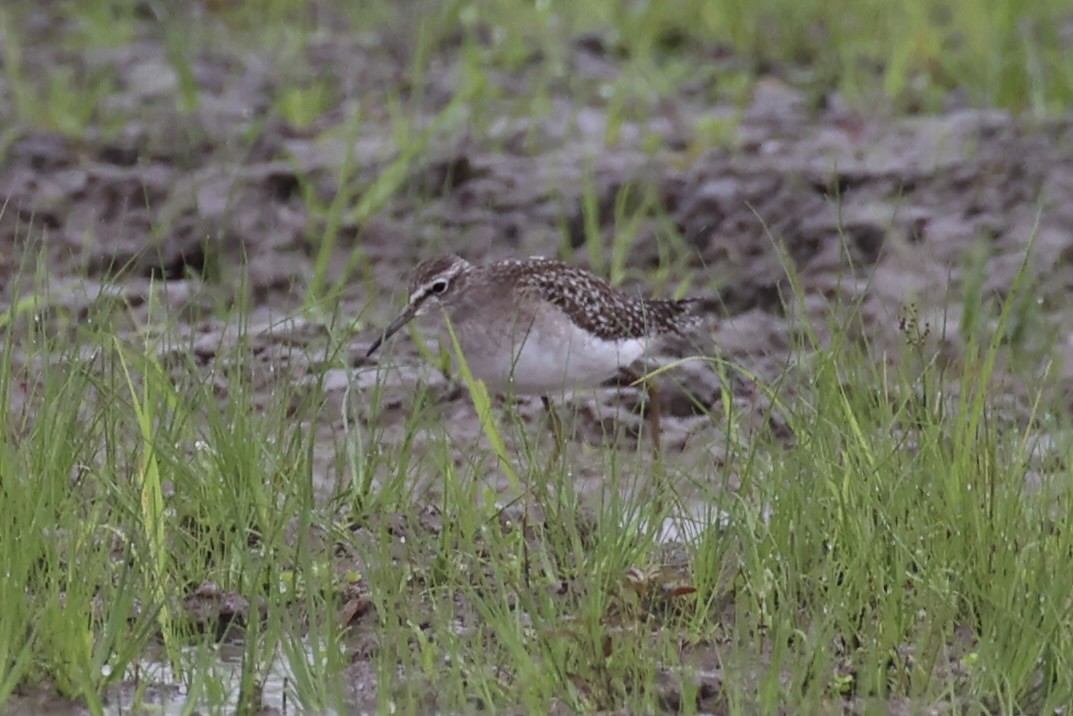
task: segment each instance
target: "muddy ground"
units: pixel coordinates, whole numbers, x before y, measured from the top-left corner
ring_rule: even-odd
[[[630,289],[667,293],[687,279],[694,294],[717,292],[724,306],[704,336],[721,354],[771,381],[788,369],[809,325],[824,336],[832,316],[861,316],[852,329],[896,359],[905,346],[903,318],[910,304],[929,327],[931,345],[955,362],[962,347],[963,277],[975,261],[984,261],[984,296],[1005,296],[1032,241],[1027,279],[1036,310],[1025,339],[1042,359],[1054,343],[1059,359],[1073,355],[1073,122],[1016,118],[1003,111],[954,107],[942,116],[886,118],[847,108],[834,92],[817,101],[774,76],[761,78],[743,105],[724,100],[709,86],[683,86],[628,113],[624,125],[609,126],[609,108],[599,95],[571,89],[615,80],[619,59],[595,36],[574,39],[567,68],[573,82],[552,90],[550,110],[538,118],[521,113],[540,67],[490,74],[502,94],[492,105],[461,108],[461,117],[435,131],[390,199],[367,218],[343,220],[331,278],[350,265],[354,274],[341,296],[341,316],[358,319],[345,367],[332,368],[326,386],[334,402],[313,428],[322,436],[321,484],[334,485],[345,383],[385,382],[380,421],[386,441],[402,433],[416,378],[444,391],[445,413],[462,447],[481,434],[466,394],[422,363],[410,341],[398,340],[391,359],[397,369],[378,376],[361,357],[373,336],[405,299],[400,279],[418,259],[448,250],[474,261],[542,254],[585,266],[585,191],[595,192],[600,233],[610,247],[619,206],[634,218],[628,264]],[[328,204],[340,191],[353,190],[356,203],[403,150],[384,102],[391,93],[405,97],[410,55],[399,31],[322,35],[304,52],[302,73],[334,82],[342,102],[307,128],[290,127],[271,114],[274,98],[287,79],[268,53],[219,47],[192,56],[199,106],[187,114],[179,110],[180,81],[150,21],[128,46],[75,54],[50,41],[63,31],[43,9],[26,23],[26,67],[113,68],[119,81],[99,114],[125,118],[119,127],[90,122],[83,138],[36,130],[5,107],[0,176],[0,298],[11,303],[47,274],[50,306],[81,318],[101,293],[121,296],[146,316],[150,297],[169,306],[178,346],[191,345],[208,372],[234,334],[214,313],[249,292],[258,389],[266,393],[320,373],[322,366],[295,360],[293,348],[326,340],[323,325],[301,313],[326,225],[307,197]],[[686,398],[688,392],[709,408],[719,401],[719,384],[706,365],[687,365],[663,396],[668,451],[705,453],[719,444],[718,429]],[[459,60],[450,46],[440,48],[424,97],[407,108],[416,127],[430,126],[457,89]],[[609,419],[640,424],[629,396],[608,392],[576,397],[582,440],[598,440]],[[1073,359],[1052,371],[1054,408],[1069,409],[1073,395]],[[743,385],[737,399],[762,422],[769,419],[757,395]],[[786,266],[796,271],[804,296],[793,299]],[[364,117],[354,134],[347,122],[360,107]],[[344,187],[338,181],[349,160],[354,170]],[[538,405],[526,404],[521,414],[536,417]],[[1009,375],[1014,388],[1031,375]]]

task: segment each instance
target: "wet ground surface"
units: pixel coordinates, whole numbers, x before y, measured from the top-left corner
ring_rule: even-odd
[[[929,327],[928,339],[955,363],[963,347],[964,277],[976,260],[984,262],[984,296],[1008,293],[1031,241],[1027,279],[1043,317],[1024,334],[1042,357],[1056,344],[1059,358],[1073,355],[1073,122],[1019,120],[1001,111],[958,109],[942,116],[884,119],[848,110],[835,100],[819,110],[778,78],[762,79],[743,106],[719,101],[701,87],[684,87],[619,123],[596,93],[554,91],[544,116],[526,116],[515,109],[535,80],[523,71],[493,75],[501,96],[486,117],[462,118],[433,131],[390,198],[365,218],[347,214],[340,227],[331,280],[351,271],[337,314],[358,323],[342,364],[329,370],[324,386],[330,403],[312,428],[323,438],[318,467],[323,486],[334,485],[345,387],[357,394],[382,384],[378,425],[383,441],[401,437],[417,380],[440,394],[451,433],[464,447],[482,434],[466,392],[422,362],[411,342],[400,336],[382,373],[361,356],[405,298],[400,279],[420,258],[451,250],[474,262],[540,254],[587,266],[585,205],[595,206],[595,225],[608,247],[615,232],[628,248],[627,287],[667,295],[685,281],[694,295],[718,293],[723,307],[702,333],[701,342],[768,382],[795,368],[796,349],[811,326],[822,340],[833,315],[851,317],[855,330],[896,359],[904,352],[906,310]],[[174,350],[191,347],[208,372],[236,339],[235,329],[213,316],[247,292],[253,301],[248,329],[258,390],[270,394],[282,382],[314,385],[324,368],[314,357],[330,336],[326,323],[300,313],[326,226],[310,197],[326,206],[341,191],[353,191],[356,205],[404,152],[383,100],[404,79],[410,59],[394,35],[322,36],[302,57],[310,77],[332,77],[347,102],[301,130],[266,117],[281,71],[259,54],[220,49],[198,53],[192,65],[201,100],[191,114],[176,110],[180,80],[152,34],[122,47],[72,57],[45,41],[56,31],[43,15],[27,20],[31,64],[111,69],[118,82],[104,109],[127,117],[121,127],[107,131],[92,124],[80,140],[18,124],[6,132],[0,168],[0,298],[14,302],[47,273],[49,306],[56,316],[86,321],[105,294],[146,318],[150,304],[169,308]],[[663,390],[665,446],[684,463],[713,464],[723,436],[699,408],[716,409],[722,389],[709,364],[685,364]],[[579,442],[599,442],[610,421],[640,428],[631,391],[576,395]],[[617,76],[616,58],[594,37],[579,37],[567,60],[575,83],[594,87]],[[446,50],[412,119],[415,127],[432,126],[458,87],[458,59]],[[191,613],[245,612],[248,606],[208,585],[189,596]],[[771,420],[760,394],[743,381],[733,390],[740,408],[759,425]],[[1073,360],[1053,372],[1055,406],[1067,409],[1073,396]],[[539,418],[538,401],[520,407],[523,418]],[[1013,396],[1023,387],[1025,375],[1007,375]],[[786,268],[795,271],[802,294],[795,299]],[[364,117],[355,133],[347,119],[360,107]],[[670,355],[696,352],[683,344],[668,348]],[[345,187],[338,180],[348,166],[354,168]]]

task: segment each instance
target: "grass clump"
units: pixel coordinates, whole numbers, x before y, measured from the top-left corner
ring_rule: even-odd
[[[886,353],[848,333],[856,321],[831,315],[828,340],[798,347],[798,369],[764,390],[775,414],[766,427],[746,432],[730,397],[710,420],[727,439],[718,459],[670,455],[658,466],[620,434],[610,446],[569,445],[566,459],[551,469],[541,428],[495,408],[475,383],[482,437],[474,444],[444,422],[437,391],[415,385],[400,421],[390,379],[351,374],[344,405],[326,389],[346,338],[326,330],[320,343],[271,356],[271,366],[290,366],[270,384],[259,383],[258,363],[280,326],[251,326],[240,310],[223,324],[208,368],[198,361],[210,348],[174,342],[179,331],[151,300],[135,323],[111,300],[84,326],[52,321],[27,298],[5,322],[0,490],[6,516],[0,550],[9,607],[0,616],[1,686],[6,698],[46,684],[97,712],[114,699],[133,707],[161,696],[211,710],[287,703],[310,709],[467,710],[765,711],[902,705],[910,709],[964,707],[1005,712],[1051,710],[1073,698],[1064,652],[1073,632],[1068,606],[1071,551],[1067,445],[1054,440],[1043,472],[1039,466],[1045,403],[1029,401],[1024,413],[995,405],[1007,353],[1017,350],[1007,330],[1027,279],[1021,279],[986,320],[970,321],[958,361],[936,361],[926,327],[906,313],[906,351]],[[340,417],[338,481],[314,480],[317,426]],[[668,543],[668,518],[693,523]],[[714,361],[712,369],[727,375],[738,368]]]
[[[168,366],[162,356],[192,356],[152,337],[166,325],[152,321],[133,332],[122,314],[90,311],[97,319],[72,331],[52,332],[59,324],[34,308],[45,303],[26,300],[7,322],[0,383],[4,386],[3,429],[0,441],[0,492],[5,520],[0,562],[5,570],[4,590],[10,599],[0,622],[0,652],[5,653],[1,700],[51,683],[60,695],[80,701],[97,714],[113,699],[132,709],[174,690],[212,709],[231,704],[260,707],[262,685],[285,654],[302,695],[289,698],[318,707],[340,703],[338,682],[328,687],[318,675],[325,661],[339,660],[338,636],[317,628],[339,580],[309,537],[326,518],[315,509],[309,474],[309,438],[283,418],[286,412],[300,421],[313,404],[298,394],[254,412],[245,376],[234,374],[225,387],[233,402],[218,402],[212,385],[185,360]],[[206,648],[241,637],[244,649],[237,675],[204,668]],[[241,329],[234,341],[224,340],[220,349],[242,354]],[[154,320],[167,318],[151,307]]]
[[[937,361],[928,349],[930,328],[905,320],[906,351],[887,354],[846,334],[853,321],[831,319],[829,342],[800,349],[808,377],[794,399],[775,391],[775,408],[793,436],[791,444],[766,429],[732,444],[720,468],[667,464],[662,501],[646,499],[636,480],[651,468],[614,452],[594,455],[606,489],[583,493],[574,485],[576,464],[548,473],[540,463],[541,451],[525,447],[512,464],[536,490],[543,519],[529,524],[496,513],[471,485],[487,478],[488,463],[466,457],[460,471],[445,448],[420,458],[416,471],[436,474],[442,495],[432,526],[408,509],[405,557],[371,573],[370,586],[378,610],[380,706],[411,711],[433,708],[703,711],[722,708],[737,713],[902,705],[911,710],[950,707],[1018,712],[1055,709],[1073,696],[1060,653],[1073,628],[1067,607],[1071,537],[1060,526],[1069,515],[1067,468],[1037,473],[1039,415],[994,406],[1011,312],[1017,305],[1021,278],[984,332],[971,333],[956,366]],[[666,516],[656,502],[689,506],[693,500],[705,506],[698,537],[669,551],[656,528]],[[525,441],[510,432],[534,427],[507,424],[507,442]],[[500,440],[492,440],[492,460],[503,460]],[[732,489],[727,473],[735,472],[740,486]],[[735,422],[733,411],[712,420]]]
[[[1003,107],[1045,116],[1063,111],[1073,98],[1073,64],[1065,47],[1071,20],[1067,4],[1058,0],[915,0],[906,3],[767,0],[669,3],[621,1],[582,5],[554,0],[522,7],[510,2],[459,2],[434,6],[426,2],[353,4],[291,0],[236,4],[208,2],[198,11],[116,0],[98,3],[63,3],[61,19],[50,24],[48,42],[70,52],[46,61],[25,58],[30,49],[22,29],[42,10],[18,1],[0,13],[5,92],[12,98],[11,118],[20,124],[82,137],[105,114],[116,131],[113,106],[129,80],[114,67],[88,59],[99,49],[127,46],[140,36],[163,37],[163,61],[174,73],[175,85],[165,90],[183,116],[197,113],[204,89],[194,69],[211,48],[233,45],[272,49],[277,86],[273,87],[272,114],[300,128],[355,99],[382,107],[398,106],[398,123],[418,110],[435,112],[443,107],[429,72],[440,66],[454,67],[459,92],[489,111],[470,113],[465,123],[478,133],[502,115],[503,100],[510,100],[512,117],[546,117],[555,112],[555,97],[565,94],[608,109],[607,143],[614,146],[625,121],[643,122],[663,100],[683,93],[710,103],[746,104],[757,79],[773,75],[804,90],[811,105],[822,106],[834,91],[863,108],[885,107],[896,112],[940,112],[947,104]],[[326,37],[342,38],[373,32],[398,45],[410,62],[397,69],[406,75],[400,84],[361,90],[362,97],[348,97],[349,70],[314,59]],[[615,64],[609,76],[589,79],[574,68],[578,41]],[[721,141],[728,128],[709,123],[701,128]],[[505,76],[525,81],[503,84]]]

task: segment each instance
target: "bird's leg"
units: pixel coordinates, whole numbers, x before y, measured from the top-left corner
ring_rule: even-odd
[[[659,407],[659,391],[655,381],[647,378],[632,367],[627,367],[620,370],[620,379],[627,385],[642,383],[646,393],[646,402],[647,420],[651,438],[654,458],[658,460],[661,456],[661,419]]]
[[[553,452],[545,472],[550,473],[558,461],[561,455],[565,437],[561,421],[547,396],[542,394],[541,401],[549,420],[549,425],[554,441]],[[529,504],[531,499],[535,501],[538,497],[532,485],[527,485],[523,497],[522,533],[523,547],[523,570],[526,587],[530,587],[530,566],[528,545],[529,523]]]
[[[550,429],[552,433],[554,441],[553,453],[549,463],[549,470],[558,461],[564,444],[565,438],[562,424],[548,397],[541,395],[541,401],[549,420]]]
[[[647,404],[648,413],[647,417],[651,438],[654,458],[658,460],[661,456],[661,419],[659,403],[659,393],[657,383],[653,380],[646,380],[644,384],[646,390],[648,406]]]
[[[646,420],[652,443],[653,461],[650,483],[646,486],[645,493],[654,515],[664,516],[666,509],[665,497],[669,493],[661,458],[661,418],[659,406],[659,393],[656,381],[632,368],[627,368],[620,371],[620,379],[628,380],[630,384],[642,383],[646,393]]]

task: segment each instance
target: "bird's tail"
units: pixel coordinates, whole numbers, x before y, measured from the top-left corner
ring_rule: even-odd
[[[720,312],[722,307],[717,298],[701,297],[676,300],[649,300],[645,302],[647,313],[652,326],[657,334],[683,334],[698,326],[707,314]]]

